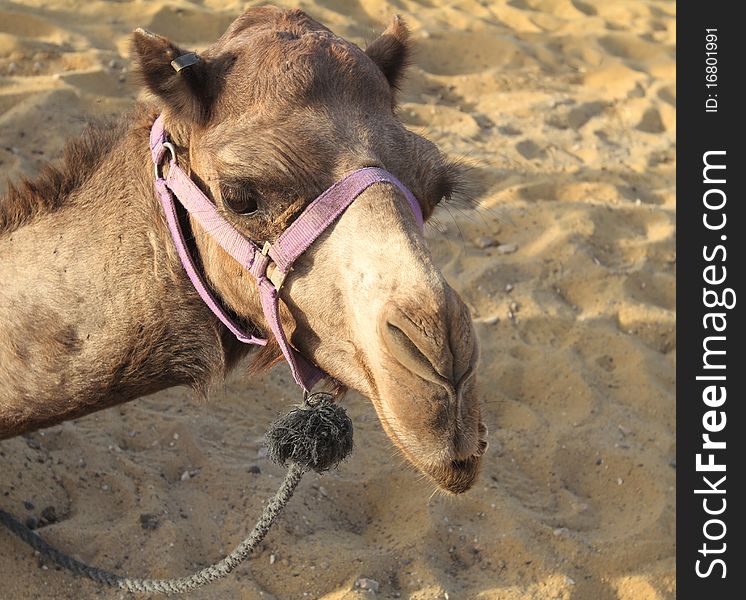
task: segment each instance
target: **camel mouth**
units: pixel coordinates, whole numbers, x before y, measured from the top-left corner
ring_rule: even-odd
[[[485,454],[489,445],[486,439],[487,429],[481,422],[479,425],[479,435],[477,451],[472,455],[462,459],[446,459],[442,462],[426,463],[417,457],[414,450],[401,442],[401,438],[391,429],[388,423],[382,420],[384,428],[399,449],[410,462],[440,488],[449,494],[458,495],[466,492],[473,487],[480,474],[482,458]]]
[[[482,457],[486,454],[489,444],[487,440],[488,430],[485,424],[479,421],[477,431],[477,443],[476,450],[470,455],[465,458],[451,458],[438,463],[423,464],[418,460],[412,461],[442,489],[451,494],[458,495],[468,491],[478,479],[481,469]]]
[[[480,420],[477,427],[476,436],[476,447],[471,454],[464,458],[452,458],[447,455],[454,451],[449,442],[444,442],[442,450],[434,452],[441,457],[435,460],[423,460],[424,450],[421,446],[422,438],[415,442],[413,436],[405,434],[400,427],[395,426],[391,421],[392,415],[384,407],[379,398],[373,396],[373,403],[383,429],[394,444],[404,456],[413,466],[445,492],[456,495],[461,494],[472,488],[480,473],[482,457],[486,454],[489,444],[487,440],[488,430],[485,424]],[[426,453],[433,457],[432,450]],[[450,452],[446,449],[451,447]]]

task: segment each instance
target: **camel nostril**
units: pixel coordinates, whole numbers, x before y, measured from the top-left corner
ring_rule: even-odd
[[[386,320],[383,335],[385,345],[394,358],[403,366],[415,374],[429,381],[441,384],[447,383],[450,385],[452,360],[447,346],[439,345],[416,328],[409,320],[405,317]]]
[[[419,360],[427,360],[418,347],[404,331],[398,326],[388,321],[386,327],[386,340],[391,350],[398,356],[405,354],[412,358]]]

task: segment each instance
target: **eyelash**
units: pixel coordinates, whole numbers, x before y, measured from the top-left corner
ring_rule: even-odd
[[[231,185],[223,184],[221,187],[221,196],[224,206],[233,213],[246,216],[254,215],[258,210],[258,202],[257,195],[251,187],[246,185]]]

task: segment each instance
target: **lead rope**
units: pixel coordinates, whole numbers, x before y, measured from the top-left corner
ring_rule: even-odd
[[[291,464],[279,490],[266,507],[250,535],[222,560],[186,577],[161,580],[139,579],[125,577],[81,562],[48,544],[37,534],[6,512],[0,509],[0,522],[18,537],[40,553],[68,571],[99,583],[133,592],[155,592],[169,594],[184,593],[226,576],[245,560],[270,529],[271,525],[290,499],[305,470],[297,464]]]
[[[86,564],[53,547],[10,514],[0,509],[0,523],[41,554],[72,573],[88,578],[98,583],[132,592],[143,592],[173,594],[190,591],[226,576],[245,560],[265,536],[278,516],[289,501],[305,472],[311,469],[321,473],[337,466],[353,450],[353,425],[343,408],[334,404],[330,394],[316,393],[306,398],[303,404],[272,424],[268,430],[266,436],[269,457],[283,466],[290,463],[285,477],[275,496],[268,502],[260,518],[249,536],[223,559],[186,577],[161,580],[129,578]]]

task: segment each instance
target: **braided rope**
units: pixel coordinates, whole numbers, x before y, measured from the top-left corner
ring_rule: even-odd
[[[0,509],[0,523],[33,548],[65,569],[75,574],[86,577],[98,583],[134,592],[155,592],[169,594],[181,593],[192,590],[224,577],[233,571],[240,563],[244,561],[265,536],[272,524],[291,498],[305,471],[304,467],[296,463],[291,463],[282,484],[273,498],[269,501],[256,525],[248,537],[243,541],[226,557],[214,564],[186,577],[161,580],[137,579],[124,577],[86,564],[77,560],[55,548],[46,542],[37,534],[6,512]]]

